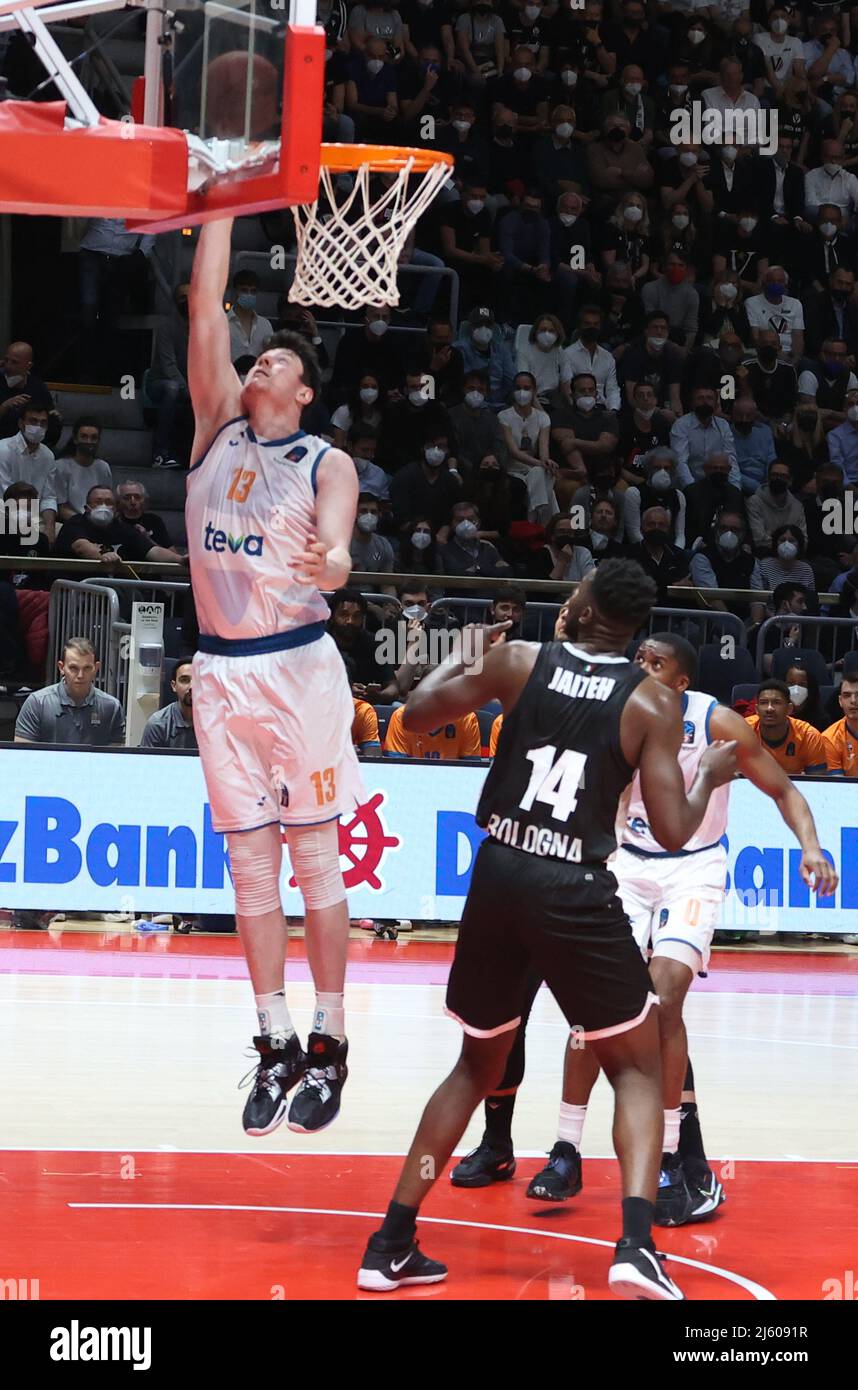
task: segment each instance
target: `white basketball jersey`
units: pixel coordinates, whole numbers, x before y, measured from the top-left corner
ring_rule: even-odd
[[[684,735],[679,760],[687,793],[694,783],[702,756],[711,741],[709,734],[709,719],[718,702],[703,692],[687,691],[683,697],[683,717]],[[633,780],[622,839],[623,846],[655,854],[667,853],[653,835],[649,825],[640,787],[640,775],[636,773]],[[726,832],[730,789],[729,783],[712,792],[702,823],[680,852],[686,853],[707,848],[717,843]]]
[[[188,473],[185,515],[192,583],[200,634],[234,640],[268,637],[329,619],[329,609],[316,586],[298,582],[290,563],[305,549],[308,534],[316,528],[315,479],[318,462],[330,446],[325,440],[299,431],[287,438],[266,442],[257,440],[245,416],[227,422],[216,435],[205,455]]]

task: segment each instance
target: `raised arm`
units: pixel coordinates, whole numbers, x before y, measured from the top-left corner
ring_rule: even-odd
[[[228,321],[223,306],[223,298],[229,276],[232,218],[205,223],[201,229],[194,260],[189,301],[188,385],[196,423],[193,456],[195,462],[207,448],[218,429],[228,420],[240,414],[241,383],[231,361]]]
[[[508,644],[500,640],[509,623],[487,628],[469,627],[453,635],[453,646],[450,656],[433,671],[424,677],[409,698],[403,717],[404,727],[415,732],[429,731],[482,707],[493,699],[500,699],[505,714],[514,705],[532,671],[540,649],[540,644],[518,641]],[[493,642],[488,651],[484,648]]]

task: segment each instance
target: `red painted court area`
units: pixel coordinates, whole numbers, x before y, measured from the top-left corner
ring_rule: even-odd
[[[23,1271],[39,1268],[41,1299],[470,1299],[574,1301],[611,1298],[605,1282],[618,1223],[617,1165],[607,1160],[584,1160],[584,1190],[572,1203],[553,1208],[525,1200],[526,1182],[541,1165],[536,1159],[521,1161],[515,1180],[478,1193],[455,1190],[444,1177],[430,1197],[419,1231],[422,1246],[451,1267],[447,1283],[382,1295],[358,1293],[354,1281],[363,1245],[392,1189],[401,1159],[363,1156],[9,1151],[0,1153],[0,1244],[5,1268]],[[729,1202],[709,1224],[655,1232],[659,1248],[672,1257],[671,1273],[690,1300],[820,1299],[829,1272],[854,1265],[854,1203],[857,1173],[852,1165],[742,1161],[725,1184]]]

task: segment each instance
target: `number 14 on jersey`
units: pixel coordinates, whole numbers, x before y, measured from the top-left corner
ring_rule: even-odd
[[[550,805],[553,820],[566,821],[576,809],[579,793],[583,787],[585,765],[587,761],[587,755],[571,750],[564,750],[557,759],[557,746],[548,745],[529,750],[526,756],[533,766],[528,786],[520,803],[520,810],[531,811],[536,802]]]

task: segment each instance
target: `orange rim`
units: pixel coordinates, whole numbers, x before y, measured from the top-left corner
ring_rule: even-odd
[[[425,172],[438,165],[454,168],[453,156],[441,151],[406,147],[332,143],[320,145],[320,165],[336,173],[352,172],[367,164],[373,172],[391,172],[401,170],[408,162],[413,161],[414,172]]]

